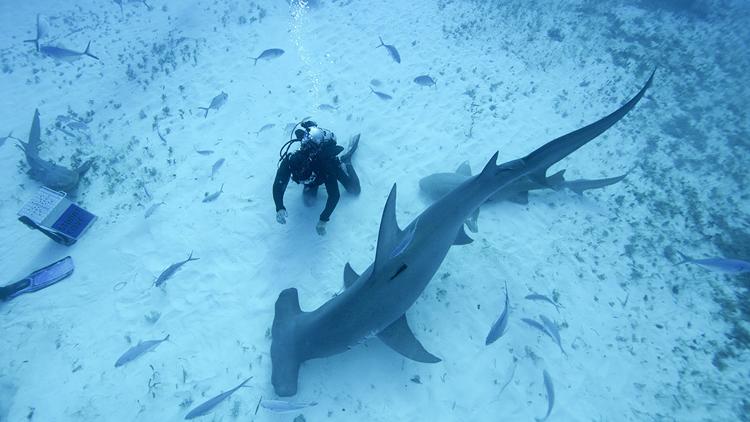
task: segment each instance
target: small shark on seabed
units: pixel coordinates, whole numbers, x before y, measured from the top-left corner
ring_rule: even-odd
[[[601,179],[590,179],[564,180],[565,170],[561,170],[556,173],[547,177],[543,185],[527,176],[519,179],[497,191],[486,202],[509,201],[518,204],[524,205],[528,203],[529,191],[547,189],[558,190],[568,189],[580,195],[587,190],[601,188],[612,185],[621,181],[630,173],[628,172],[620,176]],[[439,199],[472,177],[471,168],[467,160],[451,173],[436,173],[422,178],[419,182],[420,190],[428,196],[433,201]],[[467,226],[472,232],[477,233],[477,220],[479,208],[466,221]]]
[[[441,265],[453,245],[468,245],[473,241],[464,230],[464,223],[471,214],[496,192],[524,177],[546,186],[548,169],[604,132],[630,112],[646,93],[654,77],[653,72],[638,93],[614,112],[582,128],[552,140],[524,157],[498,165],[496,152],[478,175],[469,178],[419,214],[403,230],[399,227],[396,216],[396,184],[390,191],[382,214],[373,263],[359,275],[347,263],[344,268],[344,291],[311,311],[301,311],[297,288],[287,288],[280,293],[275,304],[275,313],[271,331],[271,381],[277,396],[294,396],[297,392],[300,366],[305,361],[342,353],[371,337],[376,336],[401,355],[418,362],[435,363],[441,360],[424,348],[409,326],[405,314],[420,296]]]
[[[45,45],[39,47],[40,52],[45,55],[58,60],[71,62],[79,59],[85,56],[87,56],[100,61],[100,58],[90,53],[90,47],[91,43],[90,40],[83,52],[79,52],[62,47]]]
[[[37,181],[50,189],[63,191],[70,194],[74,192],[77,188],[83,175],[87,172],[93,163],[93,159],[90,159],[76,169],[71,170],[54,163],[51,161],[44,160],[39,156],[40,148],[42,142],[40,138],[41,130],[40,125],[39,112],[37,108],[32,121],[32,125],[27,144],[19,140],[17,145],[24,153],[29,167],[28,174],[32,179]]]

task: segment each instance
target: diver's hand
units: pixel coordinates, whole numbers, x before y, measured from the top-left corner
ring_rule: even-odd
[[[277,211],[276,215],[276,219],[279,224],[286,224],[286,219],[288,215],[286,209],[281,209]]]
[[[327,222],[325,221],[319,220],[319,221],[316,226],[316,230],[318,234],[322,236],[326,234],[326,226]]]

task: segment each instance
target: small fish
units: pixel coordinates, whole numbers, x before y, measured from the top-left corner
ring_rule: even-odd
[[[17,140],[18,141],[22,142],[21,140],[17,138],[12,136],[12,131],[10,131],[8,135],[4,137],[0,137],[0,147],[9,139]]]
[[[228,391],[222,393],[212,398],[191,410],[185,417],[186,420],[194,419],[194,418],[205,415],[211,412],[218,405],[225,400],[240,388],[244,387],[246,383],[254,377],[249,377],[238,386]]]
[[[277,48],[268,49],[263,51],[258,57],[254,58],[254,65],[257,65],[257,61],[262,59],[263,60],[269,60],[280,57],[285,51],[282,49]]]
[[[557,325],[549,319],[543,315],[539,315],[546,330],[551,337],[556,343],[559,347],[562,353],[567,356],[567,354],[563,348],[561,342],[559,331]]]
[[[202,201],[204,203],[212,202],[216,200],[221,194],[223,192],[223,188],[224,184],[222,184],[220,190],[209,195],[207,192]]]
[[[315,406],[319,403],[315,402],[289,402],[281,400],[270,400],[266,399],[261,401],[260,404],[262,407],[273,412],[280,413],[293,411],[309,407]]]
[[[212,180],[216,173],[221,167],[224,164],[225,160],[224,158],[220,158],[214,163],[212,167],[211,178]]]
[[[528,318],[521,318],[522,321],[531,326],[541,331],[545,334],[551,337],[551,335],[546,329],[543,325],[536,321]]]
[[[164,202],[160,202],[152,205],[148,208],[144,215],[144,219],[148,219],[159,207],[160,205],[164,204]]]
[[[505,307],[501,315],[493,325],[491,329],[486,338],[485,346],[492,343],[502,336],[505,332],[507,328],[509,309],[509,298],[508,294],[507,281],[505,283]]]
[[[223,91],[214,97],[211,101],[210,105],[207,107],[198,107],[198,109],[205,110],[204,118],[206,118],[209,110],[213,109],[218,111],[227,101],[229,95]]]
[[[748,272],[750,272],[750,262],[734,259],[728,259],[719,257],[702,259],[693,259],[678,251],[677,252],[683,260],[675,265],[679,265],[685,263],[691,263],[699,265],[709,269],[731,274],[738,274]]]
[[[391,100],[392,98],[393,97],[389,95],[382,92],[376,91],[371,87],[370,86],[371,91],[381,99],[384,100]]]
[[[543,374],[544,384],[546,392],[548,403],[548,408],[546,414],[543,418],[536,418],[536,422],[542,422],[546,420],[549,416],[552,410],[554,405],[555,399],[554,387],[550,376],[546,370],[543,370]]]
[[[161,273],[154,283],[154,286],[158,287],[165,283],[171,277],[179,270],[181,266],[190,261],[198,260],[200,258],[192,258],[192,250],[190,254],[186,260],[175,263],[171,265],[165,270]]]
[[[395,62],[400,63],[401,61],[400,55],[395,46],[391,45],[388,45],[383,42],[382,37],[379,37],[381,44],[376,47],[377,48],[382,47],[380,46],[385,47],[391,57]]]
[[[422,75],[415,78],[414,82],[422,86],[428,86],[428,87],[437,85],[436,84],[434,80],[434,79],[427,75]]]
[[[548,297],[544,295],[535,293],[533,293],[526,296],[525,295],[525,299],[529,300],[544,301],[549,303],[553,305],[557,310],[559,313],[559,309],[560,305],[555,302]]]
[[[318,106],[318,109],[322,111],[335,111],[338,109],[334,106],[329,104],[322,104]]]
[[[212,150],[198,150],[194,148],[195,152],[201,155],[210,155],[214,153],[214,151]]]
[[[259,130],[255,132],[256,136],[265,131],[271,129],[275,127],[275,124],[271,123],[267,124],[266,124],[259,129]]]
[[[97,60],[101,60],[97,57],[90,53],[90,45],[91,43],[90,40],[84,52],[78,52],[61,47],[44,45],[39,47],[39,51],[43,54],[50,57],[60,60],[65,61],[73,61],[78,59],[84,56],[87,56]]]
[[[150,351],[154,350],[157,346],[163,342],[168,340],[170,336],[168,334],[164,339],[158,340],[141,341],[136,345],[127,350],[116,362],[114,366],[119,367],[124,365],[136,359],[142,355]]]

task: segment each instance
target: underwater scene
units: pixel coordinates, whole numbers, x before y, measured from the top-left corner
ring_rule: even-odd
[[[750,421],[750,76],[750,3],[745,0],[414,0],[113,0],[3,0],[0,4],[0,269],[0,421],[385,421]]]

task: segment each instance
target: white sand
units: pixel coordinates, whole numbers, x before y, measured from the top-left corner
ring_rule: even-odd
[[[541,370],[547,369],[555,384],[556,402],[549,421],[734,420],[747,416],[748,352],[739,348],[721,372],[712,361],[731,339],[732,321],[747,331],[748,323],[715,300],[721,296],[734,303],[739,279],[673,263],[664,252],[669,246],[696,256],[721,255],[718,244],[747,231],[747,81],[748,9],[739,1],[708,7],[711,19],[619,1],[584,8],[594,2],[514,2],[477,9],[470,1],[376,2],[324,1],[322,7],[294,15],[283,0],[263,2],[263,19],[256,5],[243,1],[164,2],[125,3],[123,18],[117,5],[106,1],[51,2],[37,1],[0,3],[1,135],[26,136],[35,107],[40,109],[46,158],[97,157],[75,200],[101,217],[81,241],[68,249],[17,223],[15,214],[38,188],[18,164],[22,157],[11,140],[1,147],[0,254],[5,284],[68,254],[75,259],[76,273],[58,285],[0,305],[0,421],[171,421],[182,420],[189,409],[253,376],[251,382],[204,420],[292,420],[294,415],[253,414],[259,397],[271,398],[269,336],[276,296],[284,287],[298,287],[303,310],[313,310],[341,289],[344,263],[363,271],[373,258],[382,206],[393,182],[398,183],[397,213],[403,227],[427,206],[416,182],[430,173],[451,170],[467,158],[477,172],[497,149],[502,161],[520,157],[543,143],[606,115],[636,93],[654,66],[660,66],[652,88],[631,115],[559,166],[569,178],[609,177],[634,169],[624,182],[580,197],[568,192],[536,192],[527,206],[496,204],[483,207],[474,244],[454,248],[408,316],[419,340],[444,361],[431,365],[408,361],[374,339],[342,355],[303,364],[297,400],[321,403],[303,412],[307,420],[426,421],[532,420],[547,411]],[[336,132],[341,143],[357,132],[363,137],[355,162],[364,189],[358,198],[343,194],[324,238],[313,230],[326,193],[312,209],[302,206],[299,187],[291,183],[286,196],[290,223],[281,227],[274,219],[271,186],[286,125],[307,116]],[[32,37],[36,12],[50,18],[50,37],[77,51],[92,39],[91,52],[102,59],[59,64],[20,41]],[[88,140],[68,138],[53,125],[69,109],[82,115],[93,110]],[[511,316],[508,333],[488,348],[483,340],[502,307],[506,279],[510,290]],[[170,341],[122,368],[113,368],[117,358],[137,341],[162,338],[170,333]],[[549,338],[520,321],[543,314],[559,323],[566,358]],[[189,263],[159,290],[152,281],[168,266],[192,252],[201,260]],[[204,119],[200,109],[222,90],[230,94],[227,104]],[[522,299],[531,292],[558,294],[563,309]],[[699,132],[676,136],[664,127],[681,115]],[[396,65],[378,44],[378,35],[398,48],[403,61]],[[272,47],[287,50],[280,58],[253,64],[251,58]],[[369,91],[374,78],[393,99],[385,103]],[[437,79],[430,89],[411,82],[422,73]],[[204,193],[215,193],[224,182],[224,192],[216,202],[201,203]],[[159,200],[166,202],[146,221],[143,212]],[[219,157],[227,160],[212,181],[211,166]],[[334,104],[337,111],[318,111],[319,104]],[[175,66],[158,64],[173,53]],[[195,149],[216,151],[210,156],[197,155]],[[276,127],[255,135],[268,122]],[[500,395],[515,365],[514,378]],[[155,324],[144,316],[159,313]]]

